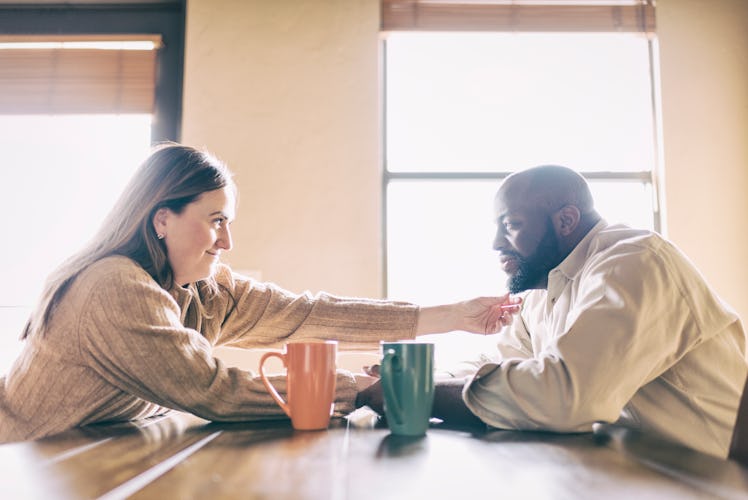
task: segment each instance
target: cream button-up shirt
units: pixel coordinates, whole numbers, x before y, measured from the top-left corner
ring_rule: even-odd
[[[526,295],[520,318],[499,335],[498,353],[490,361],[485,358],[466,384],[463,394],[464,402],[481,420],[494,427],[512,429],[542,429],[563,432],[591,431],[595,422],[620,422],[653,432],[696,449],[719,456],[727,455],[738,404],[748,370],[745,359],[745,334],[738,316],[711,290],[695,267],[677,248],[656,233],[599,222],[562,263],[550,272],[547,290],[533,290]]]

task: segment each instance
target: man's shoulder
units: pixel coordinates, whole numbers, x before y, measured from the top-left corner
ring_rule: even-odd
[[[658,233],[648,229],[634,228],[624,224],[617,223],[615,224],[609,224],[601,228],[599,232],[595,236],[596,239],[603,241],[608,241],[612,243],[618,242],[639,241],[661,240],[664,238]]]
[[[589,254],[593,255],[599,252],[613,252],[618,251],[637,252],[660,251],[673,246],[663,236],[652,230],[634,228],[621,224],[612,224],[604,227],[593,236],[590,246],[590,250]]]
[[[658,268],[669,274],[672,280],[676,275],[689,276],[688,280],[694,283],[700,283],[703,279],[700,274],[686,254],[670,241],[655,231],[631,228],[627,226],[618,224],[608,226],[596,234],[590,245],[584,267],[588,269],[611,271],[622,273],[633,272],[642,277],[645,268],[652,270]]]

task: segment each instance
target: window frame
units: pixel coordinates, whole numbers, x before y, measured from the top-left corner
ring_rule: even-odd
[[[185,24],[185,0],[164,0],[132,4],[121,3],[97,4],[80,3],[23,5],[19,4],[0,5],[0,33],[7,35],[109,35],[161,34],[163,45],[156,54],[156,71],[155,94],[151,142],[180,141],[181,135]]]

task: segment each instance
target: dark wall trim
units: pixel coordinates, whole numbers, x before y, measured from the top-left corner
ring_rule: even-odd
[[[148,3],[120,4],[0,4],[0,34],[146,34],[161,34],[164,44],[157,57],[154,121],[152,132],[152,143],[168,140],[180,141],[181,133],[185,22],[185,0]]]

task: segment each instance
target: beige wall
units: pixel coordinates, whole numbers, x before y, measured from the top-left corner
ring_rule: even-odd
[[[668,236],[688,254],[723,298],[735,308],[744,320],[748,320],[748,23],[748,2],[744,0],[657,0],[658,39],[661,63],[663,145],[664,149],[664,181]]]
[[[264,277],[294,291],[323,289],[340,294],[378,296],[381,292],[378,48],[378,0],[188,0],[183,142],[208,146],[235,169],[242,196],[238,222],[234,225],[235,249],[229,260],[235,268],[259,270]],[[748,205],[748,27],[748,3],[744,0],[658,0],[657,7],[661,67],[666,225],[669,236],[689,254],[718,291],[744,316],[748,318],[748,265],[748,236],[744,230]]]
[[[381,297],[380,184],[378,117],[378,0],[188,0],[187,23],[183,143],[208,147],[233,168],[240,191],[239,219],[233,226],[235,248],[227,258],[234,268],[260,271],[261,277],[293,291],[324,290],[337,294]]]

